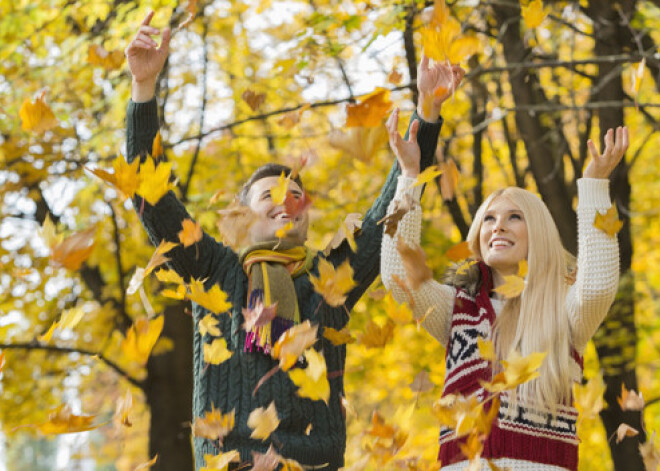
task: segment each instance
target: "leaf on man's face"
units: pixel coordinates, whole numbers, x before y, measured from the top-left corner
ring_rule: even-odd
[[[25,131],[33,131],[37,133],[42,133],[57,126],[58,122],[49,106],[44,102],[45,91],[33,101],[28,98],[25,99],[19,111],[19,115],[22,122],[22,129]]]
[[[389,99],[389,90],[383,88],[377,87],[375,91],[363,97],[359,104],[350,104],[346,106],[347,116],[346,127],[372,127],[381,126],[383,118],[391,108],[392,103]]]
[[[274,205],[282,205],[286,197],[290,181],[290,177],[286,176],[283,171],[278,178],[277,183],[270,188],[270,194],[271,200]]]
[[[218,224],[219,231],[225,244],[229,246],[236,251],[251,244],[250,228],[259,219],[258,215],[248,207],[237,202],[232,202],[226,209],[216,211],[220,217]]]

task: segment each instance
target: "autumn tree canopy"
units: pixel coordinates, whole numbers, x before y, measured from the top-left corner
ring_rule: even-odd
[[[101,469],[133,470],[140,464],[163,470],[192,470],[190,433],[203,433],[210,420],[226,433],[233,425],[227,410],[202,419],[192,417],[192,331],[189,300],[222,310],[223,294],[180,280],[163,268],[170,247],[149,245],[131,202],[133,193],[155,200],[172,187],[194,217],[181,233],[180,244],[194,245],[203,231],[230,245],[238,244],[248,217],[232,204],[243,182],[262,163],[281,162],[299,170],[308,193],[303,204],[311,204],[310,246],[321,251],[352,238],[394,160],[383,124],[394,107],[408,117],[417,104],[416,79],[422,49],[433,60],[459,64],[468,71],[462,85],[442,107],[444,122],[436,165],[419,180],[425,184],[423,246],[429,270],[416,276],[440,278],[446,267],[469,256],[462,244],[476,208],[492,190],[514,184],[538,193],[549,207],[568,251],[576,253],[575,185],[589,157],[588,138],[600,144],[607,128],[629,126],[631,147],[612,177],[611,194],[618,212],[601,221],[602,229],[617,232],[621,255],[621,282],[616,302],[585,354],[585,384],[576,386],[576,401],[580,409],[581,469],[655,470],[658,466],[660,367],[660,252],[654,249],[659,239],[660,8],[659,0],[457,0],[453,1],[215,0],[0,1],[0,267],[0,414],[7,469],[52,469],[58,449],[67,451],[67,467],[93,465]],[[473,406],[438,403],[443,383],[445,348],[418,327],[406,305],[398,305],[377,281],[368,295],[357,304],[345,331],[327,331],[333,342],[349,344],[345,378],[348,437],[346,460],[351,469],[434,469],[440,422],[479,428],[488,419]],[[162,126],[147,169],[125,163],[124,117],[131,86],[123,51],[149,9],[156,11],[152,25],[173,30],[169,59],[159,79],[157,94]],[[290,375],[304,393],[324,401],[324,363],[307,350],[308,372]],[[325,267],[316,288],[341,306],[351,274],[343,267]],[[257,436],[267,436],[278,426],[272,410],[264,409],[253,418]],[[220,336],[204,353],[208,363],[223,361],[229,353]],[[540,358],[531,358],[518,369],[529,374]],[[213,333],[213,319],[205,319],[204,328]],[[411,254],[418,267],[422,255]]]

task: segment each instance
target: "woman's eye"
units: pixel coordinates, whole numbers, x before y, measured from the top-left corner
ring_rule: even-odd
[[[515,214],[515,213],[511,215],[511,218],[514,219],[522,220],[522,216],[519,214]]]
[[[494,216],[488,215],[489,216],[485,216],[484,221],[494,221]]]

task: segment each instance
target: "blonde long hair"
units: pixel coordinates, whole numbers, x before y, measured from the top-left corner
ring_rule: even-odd
[[[565,303],[568,287],[567,278],[569,270],[565,251],[556,226],[548,209],[541,199],[529,191],[514,186],[491,193],[477,211],[467,237],[469,246],[477,258],[482,260],[480,249],[480,232],[486,211],[496,198],[505,197],[518,206],[523,214],[528,233],[528,271],[525,289],[521,295],[507,300],[495,323],[494,335],[497,357],[504,360],[512,350],[517,350],[524,356],[537,352],[549,352],[540,370],[540,377],[521,385],[518,392],[522,397],[534,400],[554,411],[557,404],[570,404],[572,383],[571,366],[571,338],[568,315]]]

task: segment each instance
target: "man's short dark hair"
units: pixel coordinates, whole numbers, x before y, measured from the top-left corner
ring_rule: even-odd
[[[285,176],[289,176],[292,172],[292,169],[285,165],[274,163],[269,163],[260,167],[254,172],[243,186],[239,194],[239,200],[241,204],[248,205],[248,193],[253,184],[260,179],[275,176],[279,177],[283,172]],[[297,174],[293,180],[303,189],[302,179]]]

